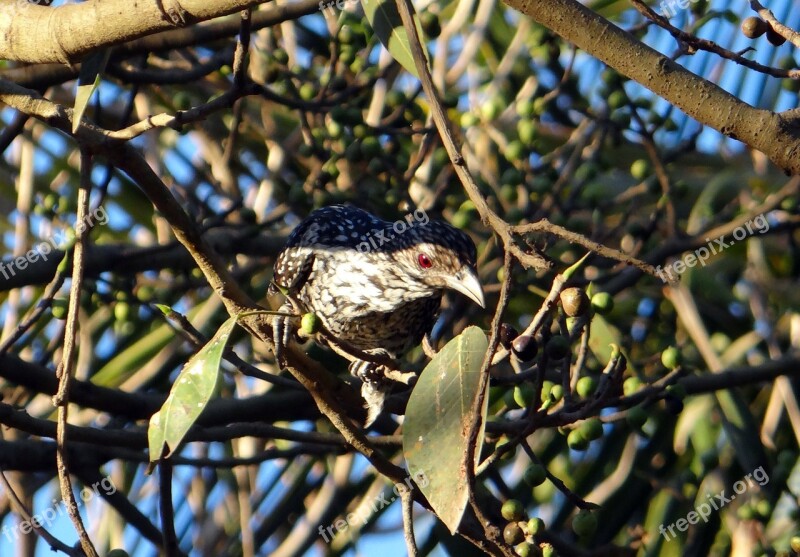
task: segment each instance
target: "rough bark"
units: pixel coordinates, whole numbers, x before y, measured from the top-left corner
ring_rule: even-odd
[[[633,36],[575,0],[505,0],[506,4],[535,20],[621,73],[643,85],[699,122],[764,153],[774,163],[789,174],[800,174],[800,127],[797,110],[778,113],[755,108],[728,93],[716,85],[696,75],[657,51],[642,43]]]
[[[42,6],[23,0],[6,0],[0,6],[0,59],[29,63],[76,63],[92,51],[162,31],[185,26],[233,13],[265,2],[265,0],[162,0],[95,0],[78,4],[69,4],[57,7]]]

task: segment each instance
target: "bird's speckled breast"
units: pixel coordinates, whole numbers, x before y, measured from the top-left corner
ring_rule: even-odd
[[[298,301],[321,318],[327,329],[335,336],[363,350],[382,349],[394,357],[420,342],[425,333],[433,326],[441,300],[441,293],[423,285],[411,284],[396,272],[391,253],[364,253],[348,248],[323,248],[323,253],[315,257],[311,272],[298,294]]]

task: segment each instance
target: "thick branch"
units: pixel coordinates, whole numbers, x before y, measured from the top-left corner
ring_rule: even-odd
[[[216,399],[211,401],[197,423],[203,425],[224,425],[234,422],[316,419],[320,415],[311,403],[311,398],[303,391],[295,390],[291,392],[268,393],[244,399]],[[136,420],[147,419],[160,408],[166,398],[166,394],[132,393],[100,386],[76,379],[70,384],[69,397],[71,402],[85,408],[91,408],[115,416]],[[58,381],[53,372],[46,368],[26,361],[13,354],[0,355],[0,378],[42,394],[53,395],[58,391]],[[354,412],[361,412],[360,402],[355,402],[347,407]],[[352,391],[348,400],[357,399],[353,390],[342,383],[337,384]]]
[[[507,4],[532,18],[621,73],[643,85],[701,123],[761,151],[778,166],[789,174],[800,174],[800,127],[793,112],[776,113],[755,108],[743,102],[712,83],[692,73],[664,55],[640,42],[633,36],[575,0],[506,0]]]
[[[48,7],[20,1],[6,2],[0,8],[0,59],[32,63],[58,62],[67,64],[80,61],[86,55],[98,49],[118,44],[165,30],[181,27],[233,13],[264,3],[264,0],[219,0],[212,2],[201,0],[172,0],[140,2],[133,5],[127,0],[102,0],[52,7]]]
[[[174,29],[131,41],[115,47],[110,60],[111,65],[134,56],[195,46],[225,38],[234,37],[239,31],[241,18],[232,16],[182,29]],[[43,90],[53,85],[77,78],[79,69],[78,64],[71,68],[60,63],[51,63],[10,68],[0,71],[0,77],[32,89]],[[297,0],[289,4],[278,6],[273,4],[253,14],[251,29],[253,31],[279,24],[284,21],[296,19],[319,10],[319,6],[317,0]]]

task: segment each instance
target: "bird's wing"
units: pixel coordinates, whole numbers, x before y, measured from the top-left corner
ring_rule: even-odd
[[[315,250],[323,250],[327,248],[350,248],[357,249],[361,243],[369,250],[368,235],[378,230],[383,230],[388,224],[357,208],[339,205],[321,208],[313,212],[292,231],[285,247],[276,260],[273,282],[282,288],[294,291],[302,287],[312,268]]]
[[[293,292],[298,290],[303,286],[311,271],[314,259],[314,255],[310,248],[293,248],[289,247],[279,254],[275,266],[273,281],[279,287]]]

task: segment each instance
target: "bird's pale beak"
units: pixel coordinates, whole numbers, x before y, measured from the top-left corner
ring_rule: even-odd
[[[452,277],[449,278],[447,282],[448,287],[461,293],[468,297],[482,307],[485,307],[484,297],[481,285],[475,272],[468,267],[464,267]]]

